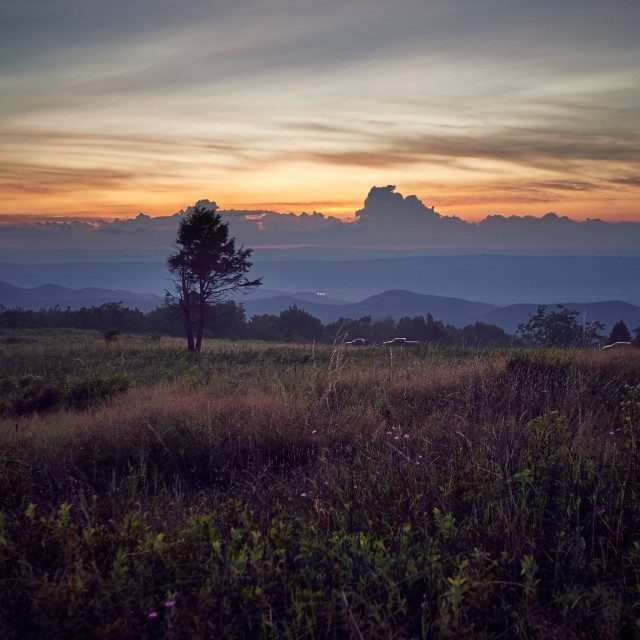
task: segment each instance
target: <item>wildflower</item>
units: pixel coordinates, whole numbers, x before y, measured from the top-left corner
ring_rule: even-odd
[[[150,619],[154,619],[158,617],[158,613],[155,611],[153,611],[149,613],[147,617]]]
[[[406,435],[405,433],[403,437],[406,439],[408,439],[410,437],[408,433]]]
[[[606,509],[604,505],[601,505],[596,508],[596,513],[598,516],[602,516],[606,513]]]
[[[317,433],[317,430],[315,429],[310,433],[315,434]]]
[[[176,601],[174,600],[168,600],[164,602],[164,606],[169,609],[175,607],[176,603]]]
[[[306,492],[302,492],[299,496],[305,498],[309,496],[308,495]]]

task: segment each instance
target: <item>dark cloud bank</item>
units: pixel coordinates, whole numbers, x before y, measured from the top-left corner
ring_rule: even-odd
[[[321,213],[285,214],[268,211],[250,211],[222,210],[221,214],[230,224],[231,232],[244,246],[262,248],[281,248],[296,247],[422,250],[457,253],[492,252],[616,254],[640,255],[640,222],[610,223],[595,219],[580,222],[551,213],[543,217],[492,215],[476,224],[451,216],[442,216],[412,195],[404,197],[390,186],[371,188],[362,208],[355,213],[355,219],[349,223]],[[82,249],[101,252],[126,252],[130,259],[132,251],[169,251],[175,238],[178,223],[185,211],[169,216],[155,218],[140,213],[136,218],[106,222],[53,221],[0,225],[0,251],[68,251]]]

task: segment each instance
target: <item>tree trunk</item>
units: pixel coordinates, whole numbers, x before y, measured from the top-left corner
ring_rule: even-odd
[[[187,340],[187,346],[189,351],[192,352],[195,350],[194,341],[194,336],[192,323],[191,318],[191,312],[190,307],[187,300],[182,306],[184,318],[185,328],[185,332]]]
[[[181,299],[180,301],[184,317],[185,328],[185,332],[187,339],[187,346],[189,351],[191,352],[195,351],[191,307],[191,294],[186,275],[186,271],[183,271],[181,275]]]
[[[189,320],[186,326],[186,333],[188,350],[191,352],[195,351],[194,340],[194,336],[192,326]]]
[[[201,285],[199,294],[198,307],[198,318],[197,333],[195,349],[196,351],[200,352],[202,343],[204,328],[205,324],[206,306],[206,301],[203,290],[202,283]]]

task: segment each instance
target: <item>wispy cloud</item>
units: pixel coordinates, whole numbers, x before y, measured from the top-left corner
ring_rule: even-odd
[[[10,2],[4,11],[0,35],[0,163],[3,177],[0,213],[47,211],[58,214],[132,209],[164,212],[213,190],[222,201],[262,204],[273,201],[346,203],[356,201],[363,186],[389,180],[406,185],[438,184],[442,202],[490,202],[507,213],[509,185],[522,190],[515,202],[562,203],[573,211],[590,206],[579,183],[592,184],[592,201],[610,201],[621,216],[631,213],[623,193],[635,193],[634,168],[640,161],[637,34],[640,6],[635,0],[618,0],[613,7],[594,0],[541,1],[403,0],[392,4],[384,0],[249,0],[225,1],[115,0],[104,5],[78,0]],[[471,174],[481,183],[474,189]]]

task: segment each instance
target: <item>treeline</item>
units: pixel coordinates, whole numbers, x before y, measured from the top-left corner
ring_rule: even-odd
[[[295,305],[277,314],[256,315],[247,320],[243,305],[230,301],[211,306],[205,336],[209,338],[248,339],[272,341],[309,342],[313,341],[331,343],[363,338],[374,344],[399,336],[433,345],[473,345],[493,347],[514,345],[517,339],[499,327],[480,322],[460,328],[435,320],[430,313],[425,316],[403,317],[396,321],[391,316],[377,320],[368,315],[358,319],[342,318],[327,324]],[[184,336],[182,316],[176,308],[164,304],[147,313],[126,307],[121,303],[111,302],[105,304],[77,309],[55,307],[38,311],[0,308],[0,328],[8,329],[69,328],[101,331],[107,340],[116,338],[119,333],[139,334],[157,337],[161,335]]]
[[[390,316],[376,320],[368,315],[360,318],[342,318],[324,325],[319,319],[295,305],[277,314],[256,315],[247,320],[243,305],[230,301],[209,306],[205,337],[214,338],[296,342],[342,342],[364,337],[370,344],[378,344],[397,336],[431,345],[452,346],[458,345],[492,347],[523,346],[566,347],[595,347],[619,341],[630,341],[640,347],[640,326],[630,331],[621,319],[607,336],[604,332],[604,326],[601,322],[580,323],[576,312],[559,305],[552,311],[541,305],[535,314],[531,314],[527,323],[519,325],[518,334],[512,336],[496,325],[479,322],[459,328],[434,319],[430,312],[424,316],[402,317],[397,321]],[[9,309],[0,306],[0,328],[8,329],[29,328],[69,328],[101,331],[106,340],[113,340],[121,333],[141,334],[156,338],[165,335],[180,337],[184,335],[183,317],[178,309],[166,304],[146,313],[117,302],[77,309],[55,307],[36,311],[17,308]]]
[[[295,341],[344,342],[363,337],[371,344],[378,344],[397,336],[427,344],[444,346],[465,345],[494,347],[511,346],[518,342],[516,338],[495,325],[479,322],[459,328],[434,319],[430,312],[424,316],[402,317],[397,321],[391,316],[375,319],[368,315],[356,319],[343,317],[333,322],[323,325],[321,320],[294,305],[276,315],[272,314],[255,315],[245,325],[243,337],[261,340]]]

